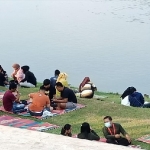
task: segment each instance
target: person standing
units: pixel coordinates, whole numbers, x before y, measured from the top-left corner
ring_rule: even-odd
[[[116,144],[120,145],[127,146],[131,144],[131,139],[127,132],[125,131],[121,125],[117,123],[113,123],[112,118],[111,116],[106,116],[105,118],[104,116],[104,121],[105,127],[103,127],[103,131],[102,129],[104,135],[107,140],[106,141],[107,143]],[[124,136],[123,138],[121,135],[121,134]]]

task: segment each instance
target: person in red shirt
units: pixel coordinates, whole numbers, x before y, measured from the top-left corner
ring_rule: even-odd
[[[20,96],[18,91],[17,90],[17,84],[15,83],[11,83],[9,86],[9,90],[5,92],[4,96],[3,97],[3,106],[6,111],[13,111],[14,113],[19,112],[23,110],[24,110],[25,105],[24,104],[20,104],[20,99],[19,101]],[[16,95],[13,94],[15,91]]]

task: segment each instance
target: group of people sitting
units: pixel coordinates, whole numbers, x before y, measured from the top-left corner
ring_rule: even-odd
[[[103,118],[104,122],[104,126],[102,130],[107,143],[115,144],[120,145],[127,146],[131,144],[131,139],[129,135],[123,128],[120,124],[116,123],[113,123],[112,118],[111,116],[107,116]],[[98,141],[100,140],[100,136],[90,127],[89,123],[85,122],[81,125],[80,133],[77,136],[77,138],[90,140],[94,140]],[[66,124],[61,130],[61,133],[62,135],[72,137],[71,129],[71,125],[70,124]]]
[[[13,77],[13,81],[22,87],[36,87],[37,82],[36,79],[35,75],[31,72],[29,71],[30,67],[26,65],[21,67],[20,66],[19,64],[13,64],[12,66],[14,70],[12,74],[11,75],[12,79]],[[1,65],[0,64],[0,86],[5,86],[9,85],[8,76],[6,72],[6,70],[5,72]]]
[[[19,113],[24,111],[28,111],[32,116],[42,116],[44,111],[47,111],[52,112],[53,109],[69,109],[76,108],[77,104],[77,99],[75,94],[74,91],[69,88],[68,89],[67,74],[65,73],[60,73],[60,71],[59,70],[55,70],[55,75],[49,79],[44,79],[43,84],[37,92],[29,94],[29,99],[28,101],[22,100],[20,100],[20,94],[18,86],[19,87],[35,87],[36,85],[36,79],[33,73],[29,71],[29,66],[22,66],[21,68],[19,64],[15,64],[13,65],[14,71],[12,74],[13,80],[5,82],[4,82],[3,86],[6,85],[9,87],[9,90],[5,92],[4,96],[3,97],[3,106],[6,111],[10,111],[14,113]],[[6,72],[3,71],[3,77]],[[5,79],[6,81],[6,76]]]
[[[29,94],[29,101],[20,101],[20,94],[18,88],[19,87],[36,87],[37,82],[36,79],[35,75],[31,72],[29,71],[30,67],[26,65],[22,66],[21,68],[19,64],[13,64],[12,66],[14,70],[11,76],[14,80],[8,81],[8,77],[6,71],[5,72],[1,65],[0,68],[0,85],[3,86],[7,85],[9,88],[9,90],[5,92],[4,96],[3,97],[3,105],[5,110],[7,111],[11,111],[15,113],[18,113],[24,111],[28,111],[31,115],[36,116],[42,116],[42,115],[44,111],[48,111],[50,112],[54,109],[71,109],[76,107],[77,105],[77,99],[74,91],[69,88],[68,89],[69,85],[67,79],[67,75],[66,73],[62,73],[58,70],[55,70],[54,76],[49,79],[44,79],[43,84],[37,92]],[[87,76],[82,82],[80,85],[79,89],[80,97],[88,98],[92,98],[94,94],[94,92],[96,88],[94,84],[90,82],[90,80]]]
[[[58,109],[71,109],[77,107],[77,101],[76,94],[79,94],[81,98],[92,98],[97,87],[92,83],[88,77],[83,80],[79,87],[79,91],[75,92],[70,88],[67,79],[67,73],[62,73],[58,70],[55,70],[55,75],[49,79],[44,79],[43,84],[37,92],[29,94],[29,101],[21,100],[20,99],[19,87],[36,87],[37,82],[34,74],[29,71],[30,67],[26,65],[21,67],[19,64],[15,64],[12,66],[14,70],[11,76],[12,76],[13,80],[9,81],[7,73],[4,70],[0,64],[0,86],[5,86],[6,84],[9,88],[5,93],[3,97],[3,105],[5,110],[15,113],[19,113],[24,111],[28,111],[31,116],[42,116],[44,111],[52,112],[52,110]],[[131,144],[131,138],[119,123],[113,123],[112,118],[109,116],[104,117],[104,118],[104,127],[102,131],[106,139],[106,142],[109,143],[127,146]],[[138,107],[149,108],[150,104],[144,104],[144,98],[141,93],[137,92],[134,87],[128,87],[125,91],[121,96],[123,104],[125,99],[129,106]],[[81,139],[96,140],[100,140],[100,138],[87,122],[84,122],[81,126],[81,132],[76,136]],[[67,124],[61,129],[61,134],[67,136],[72,136],[71,129],[71,124]]]
[[[150,104],[149,102],[145,102],[143,95],[139,92],[138,93],[135,87],[128,87],[123,93],[121,96],[121,104],[123,105],[135,107],[148,108],[150,108]]]
[[[12,67],[14,71],[13,72],[11,75],[11,78],[12,76],[14,82],[16,82],[19,86],[24,87],[30,88],[31,87],[36,87],[37,83],[35,75],[29,70],[31,68],[27,65],[25,65],[21,67],[20,66],[19,64],[13,64]],[[78,91],[74,91],[76,94],[76,96],[80,96],[82,98],[93,98],[94,94],[94,91],[97,90],[96,86],[91,82],[89,77],[85,77],[83,81],[81,83]],[[50,79],[50,85],[53,87],[55,87],[56,82],[61,82],[65,87],[69,87],[68,80],[67,82],[67,77],[68,77],[66,73],[60,72],[59,70],[55,70],[55,74],[53,78],[52,76]],[[9,85],[8,76],[6,72],[2,67],[0,64],[0,86],[7,86]],[[56,88],[56,95],[60,95],[59,91]]]
[[[55,88],[50,85],[50,81],[49,79],[45,79],[43,82],[43,84],[37,92],[29,94],[30,101],[29,99],[28,103],[27,101],[20,101],[20,96],[19,92],[17,88],[17,84],[14,82],[10,83],[9,86],[9,90],[5,92],[4,96],[3,97],[3,105],[5,110],[7,111],[11,111],[15,113],[16,113],[28,110],[31,115],[34,116],[42,116],[44,111],[46,110],[51,112],[54,109],[68,109],[75,108],[77,104],[77,99],[73,91],[70,89],[64,86],[63,85],[61,82],[57,82],[56,85],[56,89]],[[60,97],[56,97],[56,90],[57,89],[59,93],[60,91]]]

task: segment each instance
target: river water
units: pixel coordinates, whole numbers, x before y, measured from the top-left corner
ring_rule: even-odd
[[[69,0],[16,0],[12,1],[2,0],[0,2],[0,63],[4,68],[10,74],[12,70],[11,65],[16,62],[21,64],[19,65],[29,65],[32,72],[34,72],[38,81],[43,81],[43,79],[52,77],[55,69],[59,69],[69,74],[69,82],[74,86],[78,86],[79,84],[85,76],[89,76],[93,82],[97,85],[99,91],[112,92],[117,92],[121,93],[129,86],[135,86],[139,92],[150,94],[150,71],[149,67],[150,61],[150,0]]]

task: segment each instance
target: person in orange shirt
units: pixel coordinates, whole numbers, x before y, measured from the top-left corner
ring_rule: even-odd
[[[35,93],[33,93],[29,94],[30,99],[30,103],[28,109],[29,112],[31,116],[42,116],[43,114],[43,112],[46,108],[46,110],[50,111],[50,102],[49,97],[45,95],[45,88],[42,86],[41,85],[39,92]]]

